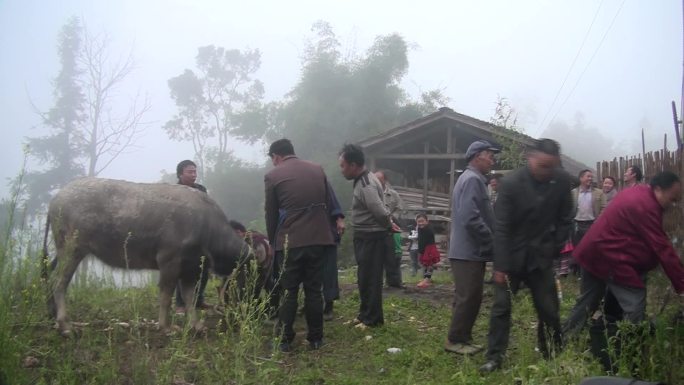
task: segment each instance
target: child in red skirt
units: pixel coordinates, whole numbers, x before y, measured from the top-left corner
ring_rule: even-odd
[[[425,214],[418,214],[416,217],[416,222],[418,229],[418,242],[419,260],[424,268],[424,279],[416,285],[420,288],[425,288],[432,285],[432,280],[431,278],[434,265],[440,261],[440,254],[436,246],[434,233]]]

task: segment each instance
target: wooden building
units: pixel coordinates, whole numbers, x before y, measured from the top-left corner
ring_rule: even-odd
[[[534,142],[532,138],[456,112],[444,106],[436,112],[403,125],[388,130],[359,142],[365,151],[367,167],[372,170],[384,169],[392,185],[403,198],[408,216],[420,212],[426,212],[432,220],[448,222],[450,215],[450,198],[453,187],[458,176],[466,166],[465,155],[468,146],[474,141],[484,139],[499,147],[497,138],[506,137],[527,146]],[[573,175],[588,167],[563,155],[563,166]]]

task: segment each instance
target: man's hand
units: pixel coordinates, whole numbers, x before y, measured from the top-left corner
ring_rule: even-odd
[[[345,225],[344,218],[340,217],[338,217],[336,221],[336,226],[338,234],[341,236],[344,234],[345,230]]]
[[[402,230],[401,229],[396,223],[392,222],[392,232],[399,233],[401,233]]]
[[[507,285],[508,279],[508,275],[504,272],[498,271],[494,271],[493,274],[493,280],[495,284],[503,285]]]

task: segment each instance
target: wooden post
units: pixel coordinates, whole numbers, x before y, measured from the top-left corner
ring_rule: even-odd
[[[644,159],[644,161],[642,167],[642,172],[645,177],[647,171],[646,170],[645,158],[646,156],[645,148],[644,129],[642,128],[641,136],[642,138],[642,152]]]
[[[682,146],[682,139],[681,137],[679,128],[680,122],[677,115],[677,111],[675,101],[672,101],[671,104],[674,123],[675,133],[676,137],[677,149],[681,148]]]
[[[423,207],[427,209],[428,187],[428,164],[429,160],[424,158],[423,163],[423,194],[422,199]],[[424,142],[424,153],[427,154],[429,153],[429,142],[425,141],[427,142]]]
[[[455,160],[451,158],[450,163],[449,188],[449,196],[452,197],[454,185],[455,181]],[[453,131],[451,126],[447,126],[447,153],[451,155],[454,151],[453,141]]]

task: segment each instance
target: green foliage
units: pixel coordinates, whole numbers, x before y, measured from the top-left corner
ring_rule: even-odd
[[[153,282],[139,288],[113,288],[107,279],[94,279],[71,287],[69,297],[72,319],[76,322],[77,338],[65,339],[58,335],[45,315],[43,296],[45,292],[39,277],[39,257],[35,256],[15,266],[12,274],[1,276],[0,286],[8,295],[0,298],[0,375],[16,384],[82,384],[214,383],[229,384],[398,384],[578,384],[583,377],[602,375],[602,369],[588,353],[585,342],[571,343],[556,359],[545,361],[536,351],[536,317],[531,297],[524,289],[514,297],[510,348],[503,370],[484,376],[476,371],[485,359],[481,355],[465,357],[445,353],[442,349],[451,314],[450,299],[452,292],[449,271],[437,271],[434,276],[435,287],[423,291],[412,288],[420,277],[406,277],[409,290],[384,292],[385,326],[362,330],[348,322],[357,315],[359,303],[358,292],[354,286],[355,270],[341,271],[342,299],[335,304],[335,320],[325,323],[325,344],[321,350],[311,351],[306,347],[304,318],[297,319],[294,352],[286,355],[273,350],[277,335],[272,324],[267,321],[265,296],[249,296],[255,285],[248,283],[247,296],[252,300],[234,301],[241,293],[232,281],[228,285],[231,299],[228,306],[201,314],[209,331],[198,335],[189,328],[167,335],[156,329],[158,289]],[[628,376],[635,367],[640,378],[676,384],[684,381],[680,363],[684,356],[684,325],[667,322],[668,317],[660,317],[652,333],[638,334],[620,357],[620,376]],[[481,315],[475,324],[474,339],[479,343],[486,341],[489,311],[492,295],[491,288],[486,285]],[[567,282],[562,309],[565,314],[574,303],[571,293],[579,289],[575,282]],[[214,290],[207,290],[208,302],[217,303]],[[256,266],[250,263],[247,276],[255,277]],[[184,317],[175,317],[174,324],[186,326]],[[392,346],[402,351],[393,355],[386,350]],[[217,280],[210,280],[209,288],[219,285]],[[669,316],[676,306],[669,306],[665,315]],[[35,363],[24,366],[30,356]]]
[[[330,24],[321,21],[314,24],[312,28],[314,35],[308,42],[303,59],[300,80],[288,94],[286,100],[281,103],[273,120],[274,130],[269,134],[273,137],[286,137],[293,141],[297,155],[323,165],[333,186],[344,207],[349,207],[351,187],[344,182],[339,172],[337,154],[344,142],[354,142],[433,112],[448,102],[439,90],[425,92],[418,101],[411,100],[399,84],[408,70],[408,46],[404,38],[397,34],[378,36],[371,47],[363,54],[356,54],[346,57],[342,54],[341,45]]]
[[[205,180],[210,195],[223,209],[230,219],[238,220],[246,225],[257,219],[263,219],[264,215],[263,203],[264,199],[263,195],[264,185],[263,179],[265,171],[262,167],[246,164],[232,156],[228,156],[207,171]]]
[[[497,99],[494,116],[489,121],[501,129],[500,133],[494,135],[496,141],[502,146],[502,150],[498,157],[496,168],[500,169],[509,170],[518,168],[525,164],[525,147],[518,141],[513,138],[524,138],[524,129],[517,125],[517,114],[506,98],[499,97]]]
[[[77,159],[81,154],[76,142],[79,128],[85,119],[84,112],[85,98],[79,82],[79,78],[82,72],[78,65],[78,59],[82,44],[82,28],[79,18],[72,17],[62,28],[58,42],[58,51],[61,67],[60,72],[54,80],[54,105],[47,113],[43,114],[43,123],[52,130],[48,136],[29,138],[27,143],[32,156],[41,163],[52,166],[44,171],[34,171],[27,174],[25,182],[27,184],[28,196],[27,206],[34,211],[49,200],[51,191],[60,187],[73,178],[84,174],[84,169]]]
[[[268,108],[261,103],[264,93],[264,85],[254,75],[261,65],[261,53],[257,50],[248,50],[227,49],[210,45],[199,48],[196,59],[197,72],[187,68],[182,74],[170,79],[168,83],[172,98],[177,106],[177,112],[173,118],[165,124],[164,128],[171,139],[192,142],[201,174],[212,164],[219,164],[230,155],[228,147],[230,138],[235,138],[248,143],[254,143],[264,136],[268,120],[266,114]],[[207,159],[213,156],[213,163]]]
[[[122,153],[133,145],[145,127],[142,118],[151,106],[146,98],[142,104],[136,99],[130,103],[127,113],[120,115],[111,112],[119,86],[134,69],[133,57],[110,63],[109,41],[104,37],[91,35],[83,28],[79,19],[73,16],[63,27],[59,35],[58,50],[61,68],[53,83],[54,106],[46,112],[39,112],[44,124],[51,132],[45,136],[28,138],[27,143],[30,154],[44,169],[28,172],[25,180],[28,195],[26,205],[30,213],[34,213],[50,200],[52,192],[75,178],[82,176],[96,176],[107,167]]]

